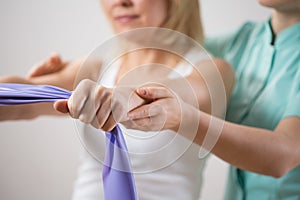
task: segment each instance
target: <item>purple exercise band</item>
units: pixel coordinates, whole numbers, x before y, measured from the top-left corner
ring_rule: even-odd
[[[131,172],[131,167],[127,147],[121,130],[118,125],[110,132],[106,132],[106,152],[102,174],[105,200],[137,200],[138,198],[136,192],[133,175]],[[39,85],[17,84],[0,84],[0,106],[6,106],[35,103],[46,102],[53,102],[64,99],[68,99],[72,93],[67,90],[53,86],[44,85],[40,86]]]

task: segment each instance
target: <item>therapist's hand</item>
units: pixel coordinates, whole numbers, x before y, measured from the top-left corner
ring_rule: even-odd
[[[62,61],[61,57],[56,53],[52,53],[48,58],[33,66],[29,71],[27,75],[27,78],[30,79],[32,78],[41,76],[58,72],[65,68],[67,63]]]
[[[54,53],[46,59],[41,62],[33,67],[32,67],[26,78],[34,84],[52,85],[67,89],[72,91],[76,85],[77,86],[80,81],[84,79],[88,79],[92,80],[97,81],[100,75],[102,64],[102,60],[98,58],[89,58],[89,60],[86,56],[70,61],[66,61],[62,60],[60,56]]]
[[[187,133],[194,132],[197,125],[199,121],[199,113],[200,111],[196,108],[186,103],[180,98],[168,89],[164,87],[159,87],[151,86],[149,87],[143,87],[136,90],[136,93],[141,97],[145,99],[148,103],[141,106],[129,112],[128,115],[129,120],[123,123],[126,128],[136,129],[146,131],[157,131],[169,129],[179,133],[185,136],[185,137],[193,139],[194,135],[186,135]]]
[[[34,84],[34,82],[30,80],[35,77],[42,76],[48,74],[57,72],[61,70],[65,67],[65,63],[63,63],[59,55],[57,54],[53,54],[50,56],[45,60],[36,65],[31,69],[26,78],[18,76],[13,75],[11,76],[4,76],[0,77],[0,83],[11,83],[30,84]]]
[[[158,87],[152,86],[154,87],[143,87],[136,90],[138,95],[146,100],[151,103],[141,106],[129,112],[128,115],[130,121],[124,122],[124,125],[128,128],[137,129],[145,131],[156,131],[164,129],[169,129],[177,131],[180,125],[182,116],[182,106],[185,106],[181,99],[177,98],[170,90],[164,87]]]
[[[105,131],[111,131],[115,127],[118,122],[125,121],[127,120],[127,112],[143,104],[144,100],[135,93],[133,88],[128,87],[106,88],[90,80],[86,79],[79,83],[69,100],[58,101],[54,104],[54,108],[58,111],[65,113],[69,113],[72,118],[78,119],[86,124],[90,124],[97,129],[101,129]]]

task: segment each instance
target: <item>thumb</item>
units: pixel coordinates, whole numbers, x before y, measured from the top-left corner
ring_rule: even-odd
[[[137,89],[136,92],[141,98],[149,100],[153,100],[157,99],[168,98],[173,97],[173,94],[167,88],[163,87],[144,87]]]
[[[62,113],[69,113],[68,102],[68,100],[59,100],[61,101],[56,101],[53,106],[55,110],[56,110]]]

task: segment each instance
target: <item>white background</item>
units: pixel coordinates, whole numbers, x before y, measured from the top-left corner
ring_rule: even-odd
[[[23,76],[32,65],[45,58],[53,51],[60,53],[64,59],[73,59],[87,53],[111,35],[110,30],[97,0],[29,0],[25,1],[19,0],[0,0],[0,75],[14,74]],[[42,117],[33,121],[8,122],[0,123],[0,200],[63,200],[70,199],[79,159],[79,153],[82,148],[76,134],[72,119]],[[262,21],[268,18],[270,11],[259,6],[257,2],[253,0],[242,1],[238,0],[202,0],[202,14],[206,34],[219,34],[234,29],[247,20],[255,20]],[[226,174],[228,165],[216,158],[211,156],[206,168],[204,186],[202,195],[204,200],[216,200],[221,199],[225,188]]]

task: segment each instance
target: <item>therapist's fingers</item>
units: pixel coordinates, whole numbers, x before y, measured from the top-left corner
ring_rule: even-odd
[[[150,131],[154,129],[153,124],[152,126],[153,118],[149,117],[146,118],[143,118],[135,120],[132,121],[132,127],[130,128],[134,128],[144,131]]]
[[[127,114],[128,118],[132,120],[136,120],[146,118],[152,117],[157,115],[161,114],[162,111],[163,113],[163,109],[160,105],[155,102],[148,104],[139,107],[131,111]]]
[[[68,100],[59,100],[61,101],[56,101],[53,105],[54,109],[62,113],[69,113],[68,104]]]
[[[151,130],[155,130],[168,129],[177,130],[181,122],[182,115],[182,111],[186,110],[181,106],[185,105],[183,101],[178,97],[172,94],[171,92],[164,88],[156,88],[152,87],[149,89],[142,95],[150,94],[147,96],[152,98],[152,102],[146,105],[141,106],[133,110],[128,113],[128,118],[132,121],[132,125],[141,126],[136,129],[143,130],[147,129]],[[135,127],[133,126],[128,128]]]
[[[130,119],[122,124],[127,128],[142,130],[142,131],[146,131],[161,130],[164,128],[166,120],[167,120],[167,114],[166,110],[162,107],[161,102],[154,102],[147,105],[142,106],[128,113],[128,118]]]
[[[57,53],[53,53],[50,57],[38,64],[33,67],[29,72],[27,76],[27,78],[31,78],[40,76],[52,73],[54,73],[62,69],[64,65],[63,66],[63,62],[61,58]]]
[[[136,90],[137,94],[141,97],[145,99],[151,99],[153,100],[162,98],[166,98],[173,97],[173,95],[167,88],[163,87],[158,87],[152,86],[154,87],[142,87]]]
[[[135,129],[143,131],[159,131],[165,129],[164,126],[165,128],[166,119],[162,118],[161,115],[155,115],[157,116],[142,118],[134,120],[131,120],[123,122],[122,123],[126,128],[131,129]]]

